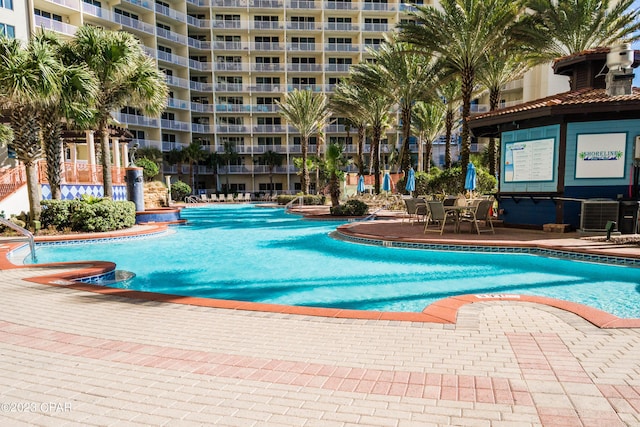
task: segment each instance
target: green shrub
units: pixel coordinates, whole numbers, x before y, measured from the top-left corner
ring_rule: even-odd
[[[182,181],[177,181],[171,185],[171,193],[173,201],[183,201],[185,197],[191,194],[191,187],[187,184]]]
[[[58,230],[63,230],[67,228],[71,228],[70,211],[71,201],[65,200],[43,200],[41,203],[42,211],[40,220],[43,228],[48,228],[53,227]]]
[[[330,210],[331,214],[337,216],[360,216],[364,215],[368,213],[368,205],[360,200],[353,199],[349,200],[342,205],[331,207]]]
[[[304,195],[303,200],[303,205],[324,205],[326,201],[326,197],[323,195]],[[278,205],[285,205],[295,199],[302,195],[278,195],[277,200]]]
[[[135,165],[143,168],[143,174],[145,181],[151,181],[159,172],[159,166],[153,161],[143,157],[144,158],[137,159]]]
[[[43,228],[54,228],[58,230],[69,229],[73,231],[105,232],[130,227],[135,224],[135,203],[127,201],[115,201],[93,197],[84,197],[76,200],[47,200],[42,202],[43,206],[41,220]]]

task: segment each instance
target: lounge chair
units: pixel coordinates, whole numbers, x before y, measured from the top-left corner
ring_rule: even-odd
[[[444,206],[442,202],[433,200],[426,201],[426,205],[428,208],[428,214],[425,223],[424,229],[424,233],[429,232],[440,232],[442,235],[448,218],[456,220],[445,211]],[[429,226],[431,224],[438,225],[440,229],[430,229]]]
[[[226,197],[226,202],[235,202],[233,193],[228,193]]]
[[[481,200],[478,204],[475,209],[470,209],[467,214],[462,216],[460,219],[461,222],[469,222],[471,225],[471,232],[474,226],[478,234],[482,232],[490,232],[496,234],[492,222],[492,218],[490,214],[491,208],[493,204],[493,200]],[[479,223],[482,222],[486,227],[481,230]]]

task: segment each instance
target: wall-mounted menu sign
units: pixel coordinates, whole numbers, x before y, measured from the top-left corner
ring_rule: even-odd
[[[524,141],[505,144],[504,182],[553,181],[554,173],[554,154],[555,138],[548,138],[538,140]]]
[[[581,134],[577,136],[575,178],[623,178],[625,170],[626,133],[610,133],[606,134]]]

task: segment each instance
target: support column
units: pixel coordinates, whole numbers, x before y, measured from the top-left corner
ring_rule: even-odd
[[[118,138],[114,138],[112,139],[113,161],[113,166],[117,168],[121,167],[120,146]]]
[[[99,182],[97,175],[96,164],[96,157],[94,135],[94,131],[86,131],[86,137],[88,152],[88,159],[90,174],[90,179],[91,183],[95,183]]]
[[[128,143],[123,143],[121,146],[121,155],[123,166],[124,167],[126,168],[130,166],[129,152],[129,148]]]

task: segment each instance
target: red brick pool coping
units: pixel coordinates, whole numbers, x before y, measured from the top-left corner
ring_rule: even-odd
[[[73,269],[65,272],[54,272],[25,279],[31,282],[118,297],[123,297],[142,300],[225,309],[269,312],[285,314],[328,317],[333,318],[427,322],[443,324],[456,324],[458,309],[468,304],[501,301],[526,302],[546,305],[573,313],[601,328],[640,328],[640,319],[624,319],[592,307],[567,301],[544,297],[513,294],[470,294],[451,297],[434,302],[419,313],[409,312],[386,312],[295,306],[172,295],[106,287],[74,281],[79,278],[93,276],[110,272],[116,268],[115,263],[100,261],[82,261],[74,262],[39,264],[40,268]],[[167,224],[148,224],[143,227],[116,232],[107,233],[60,236],[43,236],[35,238],[37,242],[86,240],[155,234],[167,229]],[[0,245],[0,258],[0,270],[27,268],[34,268],[30,265],[17,265],[10,262],[7,256],[12,250],[24,245],[24,241]],[[475,241],[475,245],[483,243]]]

